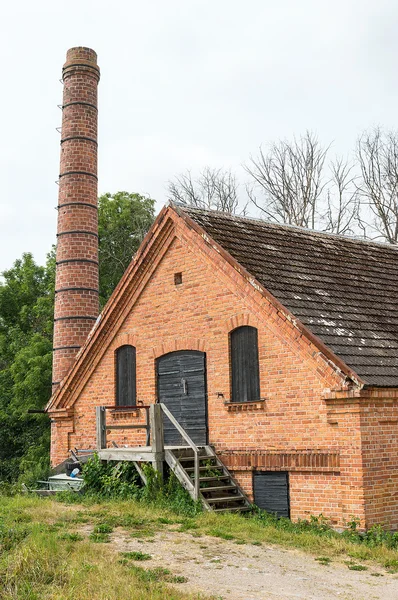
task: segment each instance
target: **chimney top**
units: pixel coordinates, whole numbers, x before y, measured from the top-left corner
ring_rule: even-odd
[[[80,60],[84,60],[92,63],[97,64],[97,55],[95,51],[87,47],[79,46],[70,48],[67,52],[66,58],[66,62],[68,63],[77,59]]]
[[[67,77],[76,73],[76,71],[89,73],[96,78],[98,83],[100,76],[100,70],[97,64],[97,55],[95,51],[86,47],[73,47],[67,51],[66,60],[65,64],[63,65],[62,76],[64,82]]]

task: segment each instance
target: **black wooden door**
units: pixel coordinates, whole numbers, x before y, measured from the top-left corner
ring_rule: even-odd
[[[288,482],[288,472],[254,472],[254,478],[253,482],[254,492],[254,501],[256,505],[270,513],[275,513],[281,517],[290,517],[289,489]]]
[[[205,365],[205,354],[198,351],[177,351],[165,355],[159,358],[157,362],[158,390],[158,401],[164,403],[183,428],[197,445],[205,445],[207,441],[207,411]],[[187,445],[170,421],[165,416],[164,421],[164,435],[165,445],[174,446]]]

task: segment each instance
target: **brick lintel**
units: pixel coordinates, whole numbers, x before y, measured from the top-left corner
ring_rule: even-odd
[[[223,462],[233,470],[257,470],[255,469],[267,470],[300,471],[315,472],[340,472],[340,454],[337,452],[329,452],[312,450],[306,451],[292,451],[288,452],[280,451],[256,451],[222,450],[217,453]]]

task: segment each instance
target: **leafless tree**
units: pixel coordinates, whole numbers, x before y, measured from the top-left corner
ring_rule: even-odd
[[[359,193],[356,184],[357,177],[354,172],[355,166],[348,163],[344,158],[336,158],[330,165],[330,179],[326,191],[327,206],[320,216],[320,224],[324,231],[343,235],[356,233],[359,227],[360,219],[360,208]]]
[[[361,174],[361,180],[358,187],[362,202],[371,218],[362,217],[363,228],[370,227],[375,233],[374,238],[380,237],[393,244],[398,244],[398,131],[385,131],[378,126],[372,130],[364,132],[358,140],[357,153]]]
[[[200,173],[198,179],[193,179],[189,170],[181,174],[168,184],[168,191],[170,200],[186,205],[204,209],[221,211],[230,214],[245,214],[245,207],[240,207],[239,202],[239,185],[235,176],[230,170],[218,169],[209,167],[205,167]]]
[[[351,166],[344,159],[337,159],[329,166],[326,161],[329,147],[323,147],[315,135],[307,130],[304,136],[288,141],[281,141],[271,144],[267,153],[261,149],[256,159],[252,157],[246,170],[255,182],[249,193],[251,202],[259,209],[265,218],[279,222],[336,233],[352,233],[358,212],[358,200]]]
[[[264,201],[258,201],[254,193],[250,196],[253,202],[266,218],[280,222],[306,227],[314,228],[316,223],[317,204],[324,190],[323,169],[327,152],[312,133],[307,132],[304,136],[291,142],[287,141],[280,141],[271,145],[266,155],[260,147],[259,155],[255,158],[251,158],[250,165],[245,168],[263,193]]]

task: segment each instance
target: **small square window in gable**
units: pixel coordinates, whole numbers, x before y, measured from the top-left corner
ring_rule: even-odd
[[[183,281],[182,274],[182,272],[179,272],[174,274],[174,284],[177,285],[181,285]]]

